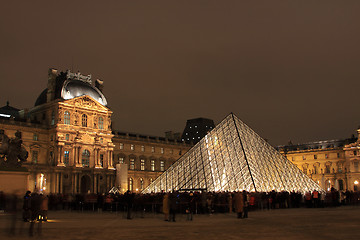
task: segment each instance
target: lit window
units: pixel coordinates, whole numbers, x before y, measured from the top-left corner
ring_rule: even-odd
[[[145,150],[145,146],[141,146],[141,151],[144,152]]]
[[[164,148],[161,148],[161,153],[164,154]]]
[[[130,147],[130,148],[132,151],[135,150],[135,147],[132,143]]]
[[[342,165],[341,163],[338,167],[338,173],[342,173],[343,171]]]
[[[123,150],[122,149],[124,148],[124,144],[122,143],[119,144],[119,149]]]
[[[103,167],[104,159],[104,155],[102,154],[100,154],[100,163],[101,167]]]
[[[38,161],[38,151],[33,151],[32,154],[32,163],[36,164]]]
[[[70,125],[70,113],[67,111],[65,111],[64,114],[64,124],[69,125]]]
[[[135,168],[135,159],[130,159],[130,163],[129,168],[130,170],[134,170]]]
[[[155,147],[152,147],[151,150],[152,153],[156,152],[155,151]]]
[[[188,135],[188,133],[185,134]]]
[[[145,170],[145,161],[146,160],[142,159],[140,161],[140,170],[143,171]]]
[[[104,122],[103,117],[99,117],[98,121],[98,125],[99,129],[104,129]]]
[[[82,127],[87,127],[87,115],[83,114],[82,117]]]
[[[103,143],[103,138],[100,138],[100,143]]]
[[[140,189],[143,190],[144,186],[144,181],[141,177],[140,179]]]
[[[155,160],[151,160],[151,171],[155,171]]]
[[[69,164],[69,151],[64,151],[64,164],[67,165]]]
[[[131,191],[133,191],[133,179],[131,178],[129,178],[129,184],[128,189]]]
[[[123,157],[119,157],[119,164],[123,164],[124,162],[124,158]]]
[[[303,160],[306,160],[306,156],[304,154],[303,156]]]
[[[160,161],[160,171],[165,171],[165,162],[164,161]]]
[[[34,141],[38,141],[38,136],[35,132],[33,135],[33,139]]]
[[[327,154],[325,154],[325,159],[328,159],[329,155]]]
[[[66,134],[65,137],[66,140],[69,141],[69,134]]]
[[[325,170],[325,173],[330,173],[330,165],[326,165],[325,168],[326,166]]]
[[[88,150],[84,150],[82,154],[82,166],[85,167],[89,167],[90,163],[90,152]]]

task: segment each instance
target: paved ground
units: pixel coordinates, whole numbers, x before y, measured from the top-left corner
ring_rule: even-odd
[[[42,224],[42,237],[35,235],[34,239],[70,239],[79,240],[84,239],[88,240],[95,239],[198,239],[282,239],[330,239],[360,239],[360,206],[358,207],[346,207],[319,209],[279,209],[275,210],[250,212],[248,219],[237,219],[234,214],[196,215],[193,221],[186,221],[186,215],[177,215],[177,222],[164,222],[161,214],[155,215],[149,214],[142,218],[138,216],[131,220],[125,219],[123,214],[109,213],[68,212],[64,211],[56,212],[49,212],[49,222]],[[8,216],[0,213],[0,239],[29,239],[27,235],[29,222],[22,225],[21,221],[18,222],[16,235],[11,237],[6,234],[8,222]]]

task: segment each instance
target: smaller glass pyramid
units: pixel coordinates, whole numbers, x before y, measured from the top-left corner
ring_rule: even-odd
[[[170,167],[143,191],[144,193],[179,190],[187,191],[194,190],[217,191],[239,191],[244,190],[249,191],[268,192],[273,190],[278,191],[296,191],[303,192],[316,190],[323,191],[320,186],[308,177],[298,168],[275,149],[255,132],[232,113],[231,113],[199,142]]]

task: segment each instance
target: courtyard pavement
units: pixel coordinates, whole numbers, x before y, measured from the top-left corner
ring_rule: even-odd
[[[95,239],[178,239],[222,239],[226,240],[231,239],[314,239],[318,240],[323,239],[360,239],[360,205],[334,208],[312,209],[301,208],[297,209],[281,209],[249,212],[249,219],[237,219],[235,214],[194,215],[194,221],[186,221],[186,215],[177,215],[176,223],[163,221],[163,214],[145,214],[144,218],[137,214],[130,220],[126,220],[124,213],[116,213],[102,212],[98,213],[88,212],[49,211],[49,221],[42,224],[42,235],[38,237],[35,226],[35,236],[31,239],[54,239],[79,240],[84,239],[88,240]],[[9,216],[0,212],[0,239],[29,239],[28,234],[29,223],[23,223],[18,219],[15,236],[9,236],[7,232],[9,223]]]

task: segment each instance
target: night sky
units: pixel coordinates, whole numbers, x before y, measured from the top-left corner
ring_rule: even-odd
[[[161,136],[169,130],[182,132],[187,119],[200,117],[211,118],[218,124],[231,111],[273,145],[287,144],[290,139],[294,143],[347,138],[354,134],[360,123],[359,99],[360,79],[360,1],[199,1],[48,1],[2,1],[0,20],[0,106],[4,106],[9,99],[11,106],[19,108],[31,108],[41,91],[47,87],[47,72],[50,67],[63,71],[70,69],[104,80],[104,92],[113,114],[114,126],[116,130]]]

